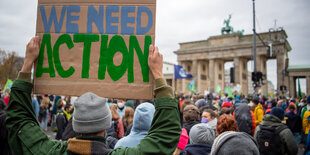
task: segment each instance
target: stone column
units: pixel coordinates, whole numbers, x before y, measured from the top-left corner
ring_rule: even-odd
[[[266,64],[267,58],[264,56],[258,55],[256,59],[257,65],[257,71],[259,71],[263,73],[263,76],[264,74],[266,78],[267,78],[267,70],[266,66],[267,68]],[[265,92],[267,96],[268,92],[268,84],[267,79],[266,80],[263,80],[264,85],[261,86],[260,91],[261,89],[261,94],[263,94],[263,96]]]
[[[277,55],[276,53],[277,65],[277,90],[280,90],[280,86],[283,84],[288,88],[289,86],[289,80],[288,76],[284,75],[284,79],[283,83],[282,81],[283,76],[282,71],[286,71],[286,53],[287,53],[286,49],[284,49],[280,48],[277,52],[276,50]]]
[[[289,79],[289,90],[288,88],[289,92],[289,95],[292,97],[296,97],[296,85],[295,81],[296,79],[292,76],[290,76]]]
[[[198,92],[202,92],[201,87],[202,89],[201,84],[201,80],[202,66],[202,62],[200,61],[198,61],[197,66],[197,80],[196,84],[197,82],[197,87],[196,87]]]
[[[307,76],[306,79],[306,92],[307,90],[306,95],[310,94],[310,76]]]
[[[214,92],[215,90],[215,68],[214,64],[215,60],[214,59],[210,59],[209,62],[209,68],[208,73],[210,85],[209,86],[211,92]]]
[[[240,63],[240,59],[239,57],[235,57],[234,60],[234,83],[235,85],[240,84],[241,84],[242,78],[241,80],[241,75],[240,75],[242,71],[242,67],[241,69],[242,65]]]

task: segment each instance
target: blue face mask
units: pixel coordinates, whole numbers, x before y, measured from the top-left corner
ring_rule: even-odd
[[[208,119],[204,118],[202,118],[201,121],[201,123],[208,123],[210,121]]]

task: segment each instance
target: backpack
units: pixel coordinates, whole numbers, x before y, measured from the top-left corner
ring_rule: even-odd
[[[39,115],[41,118],[45,116],[47,112],[46,113],[46,108],[41,106],[40,105]]]
[[[257,140],[259,151],[261,155],[269,155],[282,154],[281,149],[280,149],[283,143],[279,134],[281,131],[289,127],[285,126],[287,125],[282,125],[278,127],[270,127],[262,125],[258,125],[260,126],[260,131],[259,131],[257,136]]]

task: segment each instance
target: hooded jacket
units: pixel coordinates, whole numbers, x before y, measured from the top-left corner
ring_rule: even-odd
[[[264,114],[263,109],[261,104],[259,104],[255,107],[254,112],[255,122],[256,126],[260,124],[263,120],[263,118]]]
[[[133,125],[130,133],[128,136],[124,137],[117,142],[114,148],[121,147],[134,147],[140,144],[140,140],[144,138],[147,134],[150,128],[153,117],[155,110],[154,106],[151,104],[146,102],[141,104],[136,108],[133,120]]]
[[[279,133],[282,142],[281,151],[283,154],[284,155],[296,155],[298,151],[298,148],[296,142],[292,133],[289,128],[287,128],[283,130]],[[272,126],[274,127],[278,127],[283,125],[278,117],[270,114],[268,114],[264,116],[263,121],[261,124],[262,125],[270,127]],[[257,126],[255,132],[254,138],[257,139],[258,133],[260,130],[260,126]]]
[[[250,135],[252,135],[252,132],[255,128],[252,127],[252,116],[250,112],[250,110],[247,104],[240,103],[235,105],[235,110],[234,115],[235,119],[237,122],[238,127],[239,131],[245,132],[249,134]]]

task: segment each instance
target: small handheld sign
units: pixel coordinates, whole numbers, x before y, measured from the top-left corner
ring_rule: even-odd
[[[149,70],[148,63],[148,50],[150,45],[155,43],[155,34],[156,0],[69,0],[38,0],[37,24],[36,33],[42,39],[40,50],[39,57],[35,65],[34,88],[34,92],[42,94],[69,95],[79,96],[86,92],[92,92],[104,97],[113,98],[144,99],[153,99],[153,78]]]

